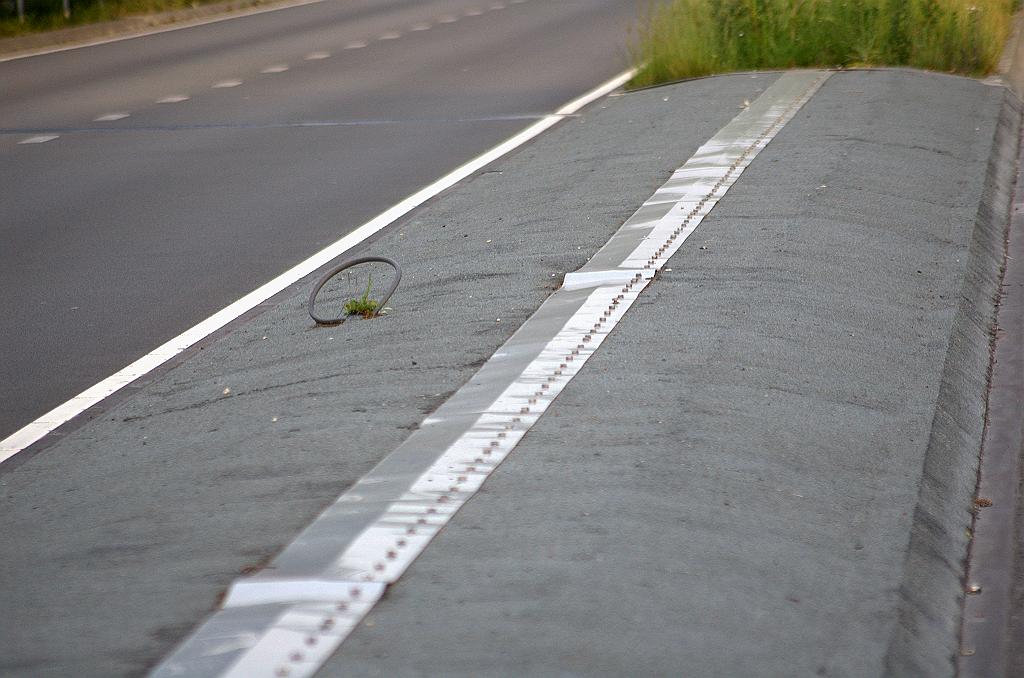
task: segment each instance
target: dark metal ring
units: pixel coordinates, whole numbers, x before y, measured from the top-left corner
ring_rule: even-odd
[[[308,313],[317,325],[335,325],[343,323],[348,316],[343,316],[336,318],[321,318],[314,313],[314,306],[317,295],[327,282],[339,273],[355,265],[377,262],[390,265],[396,273],[392,283],[371,317],[377,316],[384,307],[396,289],[402,276],[402,272],[400,266],[390,258],[375,256],[365,256],[349,260],[339,265],[325,274],[314,287],[309,297],[308,304]]]

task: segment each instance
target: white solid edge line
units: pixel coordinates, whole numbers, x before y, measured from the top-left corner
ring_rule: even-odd
[[[190,28],[251,16],[324,2],[324,0],[297,0],[284,4],[271,7],[255,8],[215,17],[203,18],[187,21],[160,28],[90,41],[56,47],[44,48],[40,50],[0,57],[0,63],[107,44]]]
[[[497,159],[529,141],[573,113],[624,84],[636,73],[635,69],[629,69],[570,102],[503,142],[460,166],[391,207],[332,244],[328,246],[115,373],[57,407],[0,441],[0,464],[39,440],[52,431],[133,381],[143,376],[227,324],[346,252],[425,202]]]

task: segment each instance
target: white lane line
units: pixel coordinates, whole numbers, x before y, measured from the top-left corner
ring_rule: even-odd
[[[392,31],[383,34],[378,37],[378,40],[384,41],[389,40],[393,40],[397,39],[401,37],[401,33]]]
[[[331,57],[331,53],[326,51],[315,51],[306,55],[304,59],[308,61],[322,60]]]
[[[636,73],[631,68],[563,106],[554,114],[546,116],[510,138],[460,166],[391,207],[345,236],[124,368],[0,441],[0,463],[36,442],[58,427],[133,381],[145,375],[165,362],[271,297],[340,256],[423,203],[532,139],[591,102],[622,86]]]
[[[368,43],[365,41],[354,41],[347,43],[344,47],[344,49],[349,50],[359,49],[367,47]]]
[[[94,118],[94,122],[110,122],[119,120],[130,117],[130,114],[126,112],[116,112],[104,114]]]
[[[508,6],[504,3],[494,3],[488,7],[488,11],[492,11],[503,10]]]
[[[483,10],[476,8],[471,8],[463,11],[463,16],[470,17],[483,15]]]
[[[186,95],[170,95],[157,100],[156,103],[161,104],[165,104],[178,103],[186,101],[190,99],[190,97]]]
[[[419,23],[410,27],[408,31],[415,32],[425,31],[432,28],[432,24],[428,23]]]
[[[538,309],[474,376],[401,445],[328,508],[277,557],[263,574],[236,580],[219,611],[156,669],[152,678],[202,674],[229,678],[312,677],[373,605],[353,609],[353,601],[380,598],[385,586],[395,582],[497,468],[599,347],[662,268],[757,156],[832,74],[821,70],[784,73],[749,107],[710,139],[647,200],[592,259]],[[226,647],[215,670],[208,662],[212,646]],[[340,526],[360,515],[362,529],[353,533]],[[497,387],[488,398],[483,402],[480,390],[487,381]],[[453,430],[460,434],[449,444]]]
[[[220,81],[212,85],[212,88],[218,89],[229,88],[233,88],[241,85],[244,81],[233,79],[229,80]]]
[[[19,145],[26,144],[39,144],[48,142],[59,138],[59,135],[40,135],[36,136],[33,136],[22,140],[18,142]],[[0,461],[2,461],[2,455],[0,455]]]
[[[273,74],[285,72],[289,70],[289,66],[285,64],[278,64],[269,66],[261,70],[261,73],[266,74]]]
[[[295,0],[273,7],[263,7],[244,10],[225,16],[198,19],[191,21],[185,21],[171,26],[119,36],[84,42],[79,44],[56,47],[50,47],[15,55],[0,57],[0,63],[102,45],[117,42],[136,39],[173,31],[182,30],[254,15],[278,11],[323,2],[325,0]]]
[[[442,24],[447,24],[456,22],[459,20],[459,16],[450,15],[446,15],[437,19],[437,23]]]

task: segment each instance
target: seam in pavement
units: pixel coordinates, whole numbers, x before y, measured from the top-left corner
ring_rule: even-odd
[[[0,135],[17,135],[54,133],[65,134],[97,133],[168,132],[230,129],[255,130],[294,128],[348,127],[367,126],[429,124],[449,124],[493,122],[537,121],[556,114],[536,113],[512,114],[474,117],[422,118],[396,118],[333,120],[305,120],[256,123],[203,123],[168,125],[129,125],[118,127],[67,127],[37,128],[0,128]],[[564,114],[559,117],[573,117],[577,114]]]

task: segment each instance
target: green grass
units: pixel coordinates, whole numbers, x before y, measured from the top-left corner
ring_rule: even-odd
[[[358,298],[348,300],[343,307],[343,311],[346,316],[359,315],[367,319],[374,317],[379,305],[377,301],[369,298],[370,291],[372,286],[372,275],[368,279],[367,287],[362,296]]]
[[[71,0],[71,17],[67,19],[63,17],[61,0],[25,0],[26,19],[23,23],[18,19],[15,0],[0,0],[0,38],[27,34],[123,18],[136,15],[154,14],[167,11],[193,8],[221,0]],[[251,4],[258,4],[257,0]]]
[[[1017,0],[669,0],[652,6],[640,23],[631,51],[639,72],[630,85],[634,87],[729,71],[806,67],[905,66],[978,76],[994,71],[1011,26]]]

